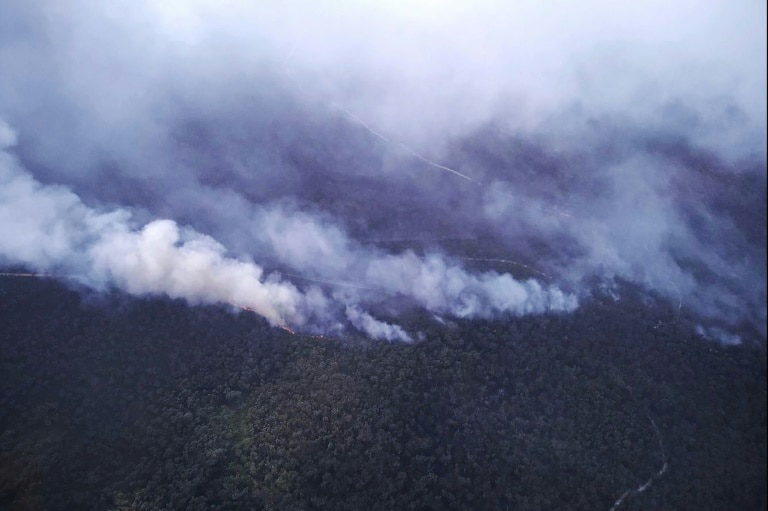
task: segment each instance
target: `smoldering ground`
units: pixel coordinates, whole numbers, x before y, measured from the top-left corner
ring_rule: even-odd
[[[6,143],[2,233],[4,258],[40,269],[59,268],[95,286],[116,285],[135,293],[164,293],[200,301],[256,301],[270,321],[325,331],[354,327],[383,338],[411,338],[394,324],[374,326],[371,306],[393,297],[441,314],[476,317],[572,310],[596,281],[633,281],[725,329],[748,325],[766,335],[765,7],[752,2],[672,2],[629,7],[594,1],[572,9],[488,2],[470,8],[451,3],[375,4],[344,2],[253,6],[238,2],[115,3],[100,7],[10,1],[0,27],[0,113],[19,137],[16,144]],[[467,258],[512,260],[518,265],[476,270]],[[222,267],[244,270],[249,285],[242,291],[240,273],[219,272]],[[95,247],[115,256],[95,266]],[[39,221],[28,220],[22,236],[17,221],[43,213]],[[109,233],[92,225],[94,217],[110,224]],[[130,262],[120,254],[146,254]],[[10,188],[21,179],[28,188]]]

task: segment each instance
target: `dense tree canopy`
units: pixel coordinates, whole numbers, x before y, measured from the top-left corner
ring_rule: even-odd
[[[572,315],[461,322],[444,326],[415,313],[406,322],[425,337],[413,345],[390,344],[362,339],[325,340],[274,330],[256,316],[214,307],[194,307],[162,299],[88,298],[49,280],[1,278],[0,283],[0,509],[104,509],[127,510],[182,509],[417,509],[609,509],[625,491],[638,488],[668,462],[669,468],[647,490],[627,496],[622,509],[766,509],[766,364],[764,347],[715,345],[701,338],[669,308],[626,292],[620,301],[594,299]]]

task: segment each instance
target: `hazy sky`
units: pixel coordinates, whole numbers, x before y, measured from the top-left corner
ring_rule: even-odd
[[[9,263],[66,274],[93,286],[250,306],[274,323],[337,333],[352,328],[389,340],[413,337],[392,321],[404,307],[422,306],[437,314],[474,317],[572,310],[599,283],[606,285],[618,278],[637,283],[724,329],[751,324],[765,336],[766,298],[766,5],[758,1],[540,2],[363,2],[115,1],[103,3],[5,0],[0,25],[0,143],[3,147],[0,200],[0,255]],[[493,272],[477,259],[506,260]]]

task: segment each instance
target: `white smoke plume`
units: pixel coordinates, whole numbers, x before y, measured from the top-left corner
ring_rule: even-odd
[[[131,228],[130,213],[120,210],[101,214],[84,205],[78,197],[65,188],[41,185],[22,170],[8,152],[0,152],[0,257],[8,262],[27,265],[38,271],[61,272],[94,287],[115,285],[132,294],[161,294],[198,303],[222,302],[250,308],[277,326],[300,321],[301,294],[291,284],[264,277],[262,268],[254,264],[225,257],[225,249],[211,238],[190,230],[182,235],[177,225],[172,220],[155,220],[138,229]],[[6,147],[14,143],[7,124],[0,122],[0,130],[5,134],[2,141]]]
[[[113,2],[96,6],[82,1],[5,0],[0,18],[0,113],[19,131],[15,152],[33,194],[26,199],[4,191],[2,209],[15,222],[3,223],[4,257],[36,267],[60,266],[138,292],[163,292],[198,300],[235,301],[248,292],[224,283],[257,260],[248,279],[258,281],[264,316],[317,330],[340,331],[342,324],[364,325],[361,318],[393,300],[430,309],[437,314],[470,317],[572,310],[595,280],[627,279],[702,317],[733,328],[749,325],[765,336],[766,312],[766,3],[742,0],[546,3],[531,1],[362,2],[339,0],[264,2],[193,0]],[[184,280],[196,265],[211,264],[217,276],[199,286]],[[109,250],[117,245],[158,254],[130,262]],[[133,280],[125,277],[145,263],[157,269]],[[469,271],[478,261],[494,262],[495,271]],[[412,245],[370,241],[388,239],[414,240]],[[497,269],[511,260],[514,278]],[[343,300],[328,289],[346,289]]]
[[[227,256],[225,247],[212,238],[189,229],[182,229],[172,220],[154,220],[136,229],[129,212],[122,210],[102,213],[90,208],[66,188],[42,185],[26,173],[8,151],[15,142],[15,134],[6,123],[0,121],[0,233],[0,261],[26,265],[38,271],[58,273],[96,288],[115,286],[133,295],[163,295],[196,303],[226,303],[250,310],[264,317],[273,325],[322,330],[325,325],[336,321],[333,310],[343,308],[346,319],[356,328],[373,338],[411,342],[411,336],[399,326],[380,321],[358,307],[359,296],[347,295],[334,307],[318,287],[310,286],[304,293],[275,274],[267,275],[259,265]],[[485,274],[473,276],[456,267],[448,266],[436,255],[423,262],[410,252],[400,256],[365,255],[372,270],[370,282],[401,296],[410,298],[430,310],[449,311],[462,316],[486,316],[496,313],[516,313],[543,312],[549,309],[568,310],[576,306],[576,300],[555,289],[544,289],[533,281],[519,283],[507,275]],[[296,266],[297,249],[305,249],[307,260],[338,255],[339,250],[331,245],[332,239],[346,247],[351,244],[340,230],[333,230],[334,237],[314,228],[306,217],[291,219],[280,215],[279,220],[286,229],[279,237],[268,223],[262,226],[275,253]]]
[[[727,346],[741,344],[742,340],[740,336],[729,332],[720,328],[714,327],[707,328],[697,324],[696,333],[706,339],[717,342]]]
[[[412,337],[397,325],[394,325],[375,319],[371,315],[352,306],[347,306],[345,310],[346,316],[353,325],[361,331],[376,339],[384,339],[390,341],[395,341],[412,342]]]

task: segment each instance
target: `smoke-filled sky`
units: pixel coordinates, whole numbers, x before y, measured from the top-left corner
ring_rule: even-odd
[[[358,2],[339,0],[262,2],[197,0],[109,2],[2,0],[0,27],[0,262],[60,275],[98,289],[119,288],[134,294],[163,294],[197,303],[221,302],[250,308],[276,325],[337,334],[357,330],[378,339],[409,341],[416,335],[397,323],[401,312],[420,307],[440,316],[481,318],[574,310],[595,289],[619,280],[634,282],[698,316],[706,332],[750,328],[766,336],[766,5],[755,0],[518,2]]]

